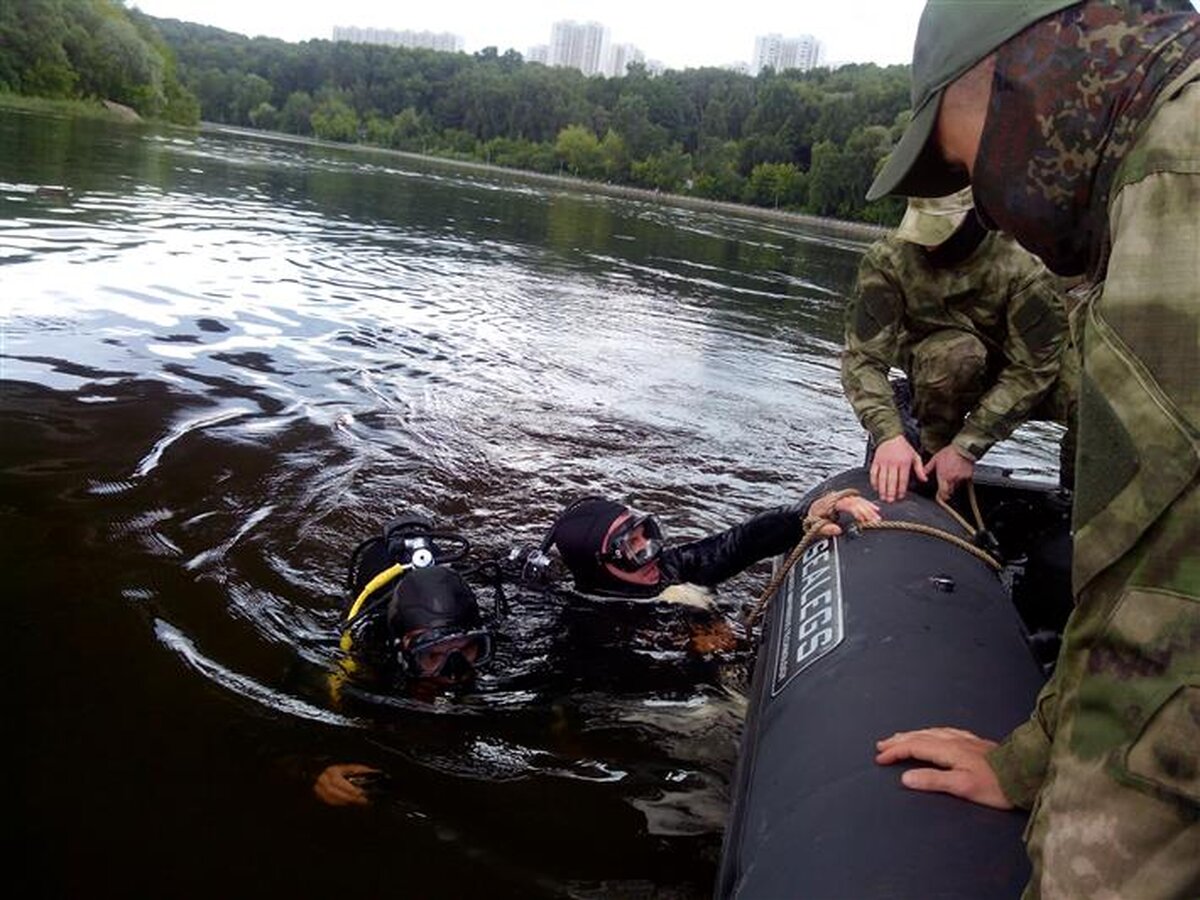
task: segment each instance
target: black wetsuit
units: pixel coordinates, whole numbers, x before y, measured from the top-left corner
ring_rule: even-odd
[[[797,504],[778,507],[758,514],[728,529],[694,541],[664,548],[658,559],[662,579],[655,585],[638,585],[608,577],[603,585],[589,585],[580,593],[611,597],[646,599],[654,597],[672,585],[688,583],[706,587],[714,587],[758,562],[788,552],[803,538],[804,509]],[[355,562],[352,580],[356,592],[375,574],[391,563],[385,548],[378,544],[369,547]],[[555,586],[539,579],[526,582],[525,555],[497,561],[504,581],[557,590]],[[375,605],[371,619],[372,643],[384,637],[383,606]],[[372,599],[376,603],[393,589],[389,584]],[[495,585],[490,577],[486,582]]]
[[[658,558],[662,579],[655,585],[642,586],[608,579],[602,590],[588,590],[603,595],[636,598],[653,597],[671,585],[687,583],[708,587],[713,587],[760,561],[788,552],[803,538],[804,509],[799,504],[779,507],[760,513],[745,521],[726,530],[682,545],[665,547]]]

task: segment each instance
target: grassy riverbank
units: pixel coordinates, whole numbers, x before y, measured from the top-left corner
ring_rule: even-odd
[[[96,100],[55,99],[22,95],[9,92],[0,92],[0,110],[13,110],[52,115],[77,117],[117,122],[125,122],[129,121],[126,115],[119,111],[109,109]]]

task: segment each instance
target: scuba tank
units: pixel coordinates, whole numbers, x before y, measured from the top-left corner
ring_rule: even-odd
[[[355,548],[350,557],[346,581],[349,603],[344,614],[345,624],[349,625],[386,605],[389,593],[388,589],[395,579],[411,569],[450,564],[464,559],[470,551],[470,542],[465,536],[452,532],[435,531],[431,520],[416,513],[408,513],[387,522],[380,535],[366,539]]]
[[[492,634],[484,625],[474,591],[464,577],[476,574],[493,583],[497,616],[507,608],[497,563],[486,563],[464,569],[455,567],[471,552],[469,539],[455,532],[437,530],[429,519],[411,512],[389,521],[380,534],[361,542],[351,554],[347,572],[348,606],[343,614],[342,650],[376,665],[397,665],[404,674],[425,678],[435,676],[464,681],[474,666],[486,663],[492,657]]]
[[[409,572],[459,562],[471,551],[468,539],[456,533],[435,530],[431,520],[416,513],[406,513],[388,522],[378,534],[359,542],[350,555],[345,582],[347,600],[342,616],[341,650],[377,667],[397,662],[394,640],[386,613],[401,579]]]

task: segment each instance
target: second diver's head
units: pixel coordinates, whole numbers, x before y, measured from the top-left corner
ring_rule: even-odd
[[[467,682],[474,676],[477,667],[487,662],[492,656],[492,636],[483,625],[474,593],[458,572],[446,565],[411,569],[397,583],[387,607],[387,620],[399,661],[411,677],[450,683]]]
[[[967,187],[948,196],[932,198],[915,197],[909,198],[905,214],[895,233],[898,239],[916,245],[924,250],[927,258],[934,267],[943,268],[959,264],[975,250],[988,233],[975,211],[971,189]]]
[[[657,589],[662,579],[658,558],[662,549],[662,532],[654,517],[639,513],[620,503],[592,497],[577,501],[560,514],[551,532],[551,542],[557,547],[579,590],[628,595]]]

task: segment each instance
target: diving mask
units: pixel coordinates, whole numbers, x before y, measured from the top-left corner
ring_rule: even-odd
[[[600,555],[601,561],[624,571],[631,572],[639,570],[657,558],[662,551],[662,530],[653,516],[646,514],[631,513],[627,519],[609,536]]]
[[[491,660],[493,652],[493,641],[490,632],[484,629],[465,631],[452,627],[433,628],[420,634],[406,647],[402,647],[398,655],[402,664],[412,676],[423,678],[450,677],[457,679],[463,678],[476,668]]]

